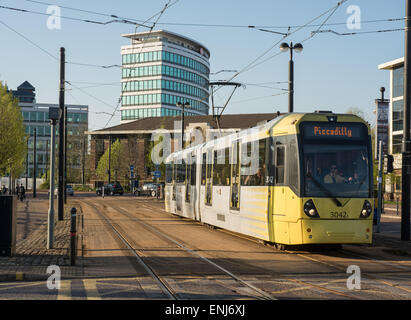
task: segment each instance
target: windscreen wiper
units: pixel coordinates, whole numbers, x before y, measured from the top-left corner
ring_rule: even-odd
[[[317,180],[310,174],[312,173],[307,173],[307,177],[312,179],[313,182],[333,200],[338,207],[342,207],[342,203],[336,198],[334,197],[330,191],[326,188]]]

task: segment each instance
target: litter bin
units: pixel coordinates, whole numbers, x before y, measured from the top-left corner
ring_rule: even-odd
[[[11,256],[15,254],[16,244],[16,212],[16,200],[14,196],[6,196],[2,195],[4,196],[0,196],[0,256]]]

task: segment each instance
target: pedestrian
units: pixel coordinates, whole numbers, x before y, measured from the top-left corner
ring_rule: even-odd
[[[24,184],[21,184],[20,189],[20,199],[22,202],[25,197],[25,189],[23,185]]]
[[[5,195],[7,193],[7,189],[6,189],[5,185],[3,185],[1,190],[1,194]]]
[[[18,185],[16,185],[15,192],[17,196],[17,199],[19,199],[20,189]]]

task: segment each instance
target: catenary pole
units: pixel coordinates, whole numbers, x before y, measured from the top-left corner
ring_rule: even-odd
[[[33,148],[33,181],[32,185],[33,193],[33,198],[36,198],[36,186],[37,168],[37,155],[36,151],[37,147],[37,132],[36,128],[34,128],[34,132],[33,139],[34,137]]]
[[[47,245],[47,249],[53,248],[54,236],[54,178],[55,156],[55,128],[56,120],[51,120],[51,144],[50,167],[50,184],[49,201],[48,222]]]
[[[411,52],[411,36],[410,29],[411,25],[410,21],[411,17],[411,0],[406,0],[405,38],[405,42],[404,49],[405,47],[404,60],[404,107],[403,128],[402,151],[402,190],[401,213],[401,240],[408,241],[410,240],[410,198],[411,156],[410,125],[410,96],[411,92],[410,73],[410,59],[409,55]]]
[[[60,73],[59,102],[59,106],[61,114],[62,115],[59,120],[59,152],[58,157],[59,161],[58,170],[58,220],[61,221],[64,219],[64,200],[63,198],[64,194],[63,190],[64,186],[64,150],[65,118],[64,96],[65,84],[65,48],[61,47],[60,50]]]
[[[67,186],[66,188],[67,182],[67,143],[68,137],[67,130],[68,132],[67,120],[68,116],[67,111],[67,106],[64,106],[64,168],[63,187],[63,194],[64,204],[67,204]]]

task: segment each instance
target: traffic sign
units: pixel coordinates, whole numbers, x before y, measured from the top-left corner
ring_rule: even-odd
[[[154,172],[154,177],[156,178],[160,178],[161,176],[161,171],[157,170],[155,171]]]

